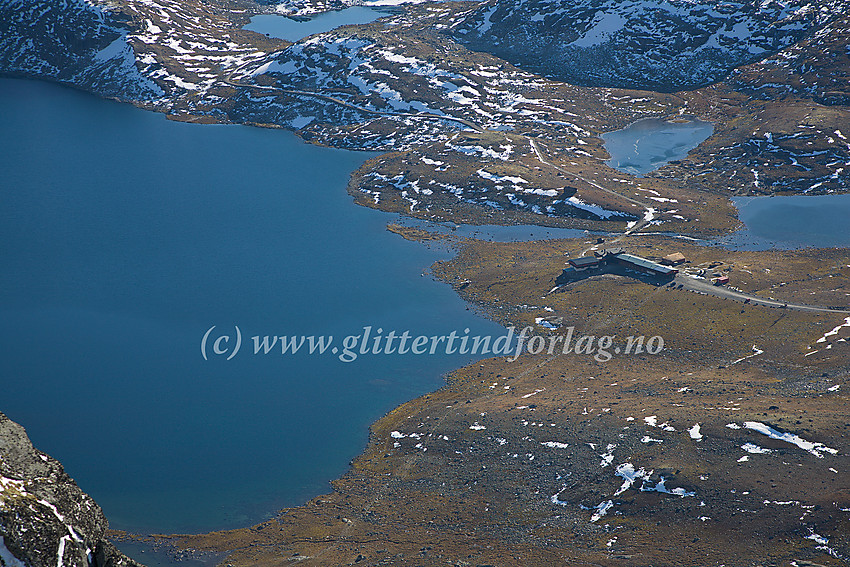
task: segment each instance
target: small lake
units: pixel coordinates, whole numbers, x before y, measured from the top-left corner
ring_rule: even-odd
[[[705,121],[693,120],[680,122],[654,118],[638,120],[624,129],[602,134],[606,149],[611,156],[607,164],[614,168],[633,175],[642,176],[659,168],[671,161],[685,158],[689,152],[712,134],[714,125]]]
[[[281,15],[265,14],[252,17],[250,23],[243,28],[254,32],[289,41],[295,42],[314,34],[326,32],[344,25],[366,24],[388,15],[387,10],[361,6],[354,6],[341,10],[322,13],[313,17],[295,19]]]
[[[767,249],[771,248],[792,249],[807,247],[850,247],[850,194],[837,195],[804,195],[761,197],[737,197],[732,199],[739,212],[739,219],[747,226],[743,229],[716,242],[722,245],[742,249]]]
[[[0,210],[0,315],[2,412],[24,425],[37,447],[59,459],[73,478],[103,507],[113,528],[144,532],[195,532],[249,525],[331,489],[327,482],[343,474],[368,441],[368,425],[395,406],[443,385],[442,374],[474,360],[472,356],[362,356],[350,364],[328,355],[250,355],[251,336],[332,335],[338,339],[363,333],[363,326],[430,336],[470,329],[470,335],[503,335],[505,329],[474,314],[450,287],[422,273],[433,261],[450,257],[448,250],[407,241],[385,229],[394,216],[354,205],[345,189],[351,172],[373,155],[311,146],[285,131],[230,125],[197,125],[169,121],[163,116],[48,83],[5,79],[0,80],[0,164],[4,187]],[[200,354],[201,337],[215,324],[217,334],[243,333],[243,350],[233,360]]]

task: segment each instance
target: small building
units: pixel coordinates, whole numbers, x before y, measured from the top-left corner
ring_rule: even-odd
[[[583,274],[578,272],[571,266],[567,266],[562,272],[556,279],[555,283],[558,285],[562,285],[580,280],[583,276]]]
[[[713,280],[714,285],[720,286],[721,285],[725,285],[729,283],[729,277],[725,275],[723,275],[718,277]]]
[[[594,268],[598,267],[600,262],[599,258],[593,257],[582,257],[568,260],[569,265],[577,271],[582,271],[586,270],[590,268]]]
[[[616,263],[647,275],[665,277],[671,277],[678,273],[678,269],[671,267],[662,265],[644,258],[624,253],[613,254],[613,259]]]
[[[662,264],[673,266],[681,264],[685,262],[686,260],[685,256],[680,252],[676,252],[663,257]]]

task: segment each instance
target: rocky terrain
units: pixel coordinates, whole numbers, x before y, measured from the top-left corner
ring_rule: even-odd
[[[722,81],[737,67],[763,59],[816,33],[841,15],[836,6],[805,1],[783,2],[695,2],[687,0],[633,0],[625,1],[587,0],[566,4],[552,0],[485,1],[452,26],[452,34],[472,49],[490,52],[521,67],[548,77],[579,85],[627,88],[671,92],[701,87]]]
[[[0,74],[53,79],[189,121],[245,123],[293,129],[312,143],[389,152],[365,165],[353,178],[350,190],[360,204],[426,218],[479,223],[528,223],[616,230],[638,218],[680,233],[706,235],[726,232],[736,224],[727,199],[730,194],[825,193],[847,191],[850,148],[846,94],[848,57],[846,4],[837,0],[785,3],[583,2],[566,9],[549,2],[425,2],[408,6],[371,24],[344,27],[291,43],[242,30],[251,15],[266,11],[304,15],[344,4],[301,1],[272,6],[243,1],[118,0],[108,3],[71,0],[60,5],[40,0],[29,3],[9,2],[0,7]],[[600,135],[641,118],[691,116],[714,122],[716,132],[686,158],[642,178],[611,170]],[[576,77],[548,73],[533,64],[533,53],[559,53],[576,61],[555,65]],[[606,79],[595,77],[575,62],[594,66]]]
[[[141,567],[138,563],[122,555],[105,537],[108,523],[99,506],[74,483],[58,461],[35,449],[21,426],[0,413],[0,565],[11,567]]]
[[[642,233],[646,228],[692,236],[721,235],[738,226],[730,195],[847,192],[850,167],[849,5],[839,0],[725,3],[585,0],[565,6],[548,0],[417,3],[370,24],[349,26],[291,43],[242,30],[252,14],[271,12],[305,15],[349,4],[345,1],[292,0],[276,6],[240,0],[31,1],[0,4],[0,74],[58,81],[187,121],[239,123],[290,129],[313,143],[382,151],[352,176],[349,192],[363,205],[422,218],[467,223],[525,223],[617,231],[628,250],[651,258],[682,250],[694,269],[719,269],[745,292],[803,303],[846,305],[849,258],[845,251],[729,252]],[[591,251],[595,241],[575,240],[508,244],[458,241],[459,256],[433,271],[494,319],[507,325],[531,326],[548,341],[591,335],[590,348],[604,337],[663,337],[661,352],[616,356],[542,351],[515,359],[493,358],[452,373],[447,387],[395,409],[374,425],[369,446],[330,493],[250,529],[159,539],[180,549],[227,553],[228,565],[394,565],[839,565],[850,557],[847,399],[849,321],[841,315],[767,308],[607,274],[559,286],[566,257]],[[97,506],[76,487],[55,461],[33,449],[20,428],[2,417],[0,421],[2,561],[7,565],[130,564],[103,541],[106,522]],[[715,133],[683,159],[641,178],[609,168],[601,135],[646,117],[707,119]],[[432,237],[396,227],[409,238]]]
[[[102,96],[134,101],[149,101],[166,94],[151,78],[145,76],[137,66],[137,56],[128,41],[130,27],[127,15],[109,5],[80,2],[67,2],[61,7],[52,2],[27,2],[23,0],[3,3],[0,8],[0,68],[4,74],[53,80],[80,87]]]

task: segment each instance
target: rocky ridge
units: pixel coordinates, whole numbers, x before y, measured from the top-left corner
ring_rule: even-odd
[[[0,566],[13,567],[142,567],[138,563],[121,554],[104,536],[109,525],[100,507],[80,489],[58,461],[34,448],[23,427],[0,413]]]

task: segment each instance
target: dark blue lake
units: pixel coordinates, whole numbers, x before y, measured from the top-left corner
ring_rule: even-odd
[[[850,247],[850,194],[837,195],[804,195],[761,197],[735,197],[733,201],[739,212],[739,218],[746,226],[741,230],[720,240],[723,245],[746,249],[763,249],[770,248],[793,249],[807,247]]]
[[[637,121],[623,129],[606,133],[601,136],[605,143],[605,147],[612,158],[606,163],[612,167],[633,175],[642,176],[659,168],[670,161],[685,158],[689,152],[712,134],[713,124],[698,120],[678,121],[651,118]]]
[[[250,23],[243,28],[273,37],[283,39],[294,42],[314,34],[326,32],[344,25],[366,24],[378,19],[387,15],[387,11],[364,6],[353,6],[342,10],[325,12],[309,18],[293,19],[282,15],[268,14],[259,15],[252,17]]]
[[[442,385],[441,374],[473,359],[469,356],[364,356],[347,365],[333,355],[251,356],[251,335],[354,335],[367,325],[419,335],[441,335],[470,328],[472,334],[503,335],[504,329],[473,314],[448,286],[422,274],[433,261],[450,256],[445,250],[407,241],[384,229],[396,217],[354,205],[345,190],[349,174],[371,155],[306,145],[288,132],[237,126],[192,125],[47,83],[0,79],[0,167],[4,194],[0,206],[0,341],[2,345],[0,410],[26,427],[35,445],[62,461],[70,475],[103,506],[113,528],[157,532],[200,531],[246,525],[329,490],[328,481],[341,475],[366,444],[369,424],[396,405]],[[202,359],[199,342],[213,324],[217,334],[241,330],[245,344],[237,357]]]

